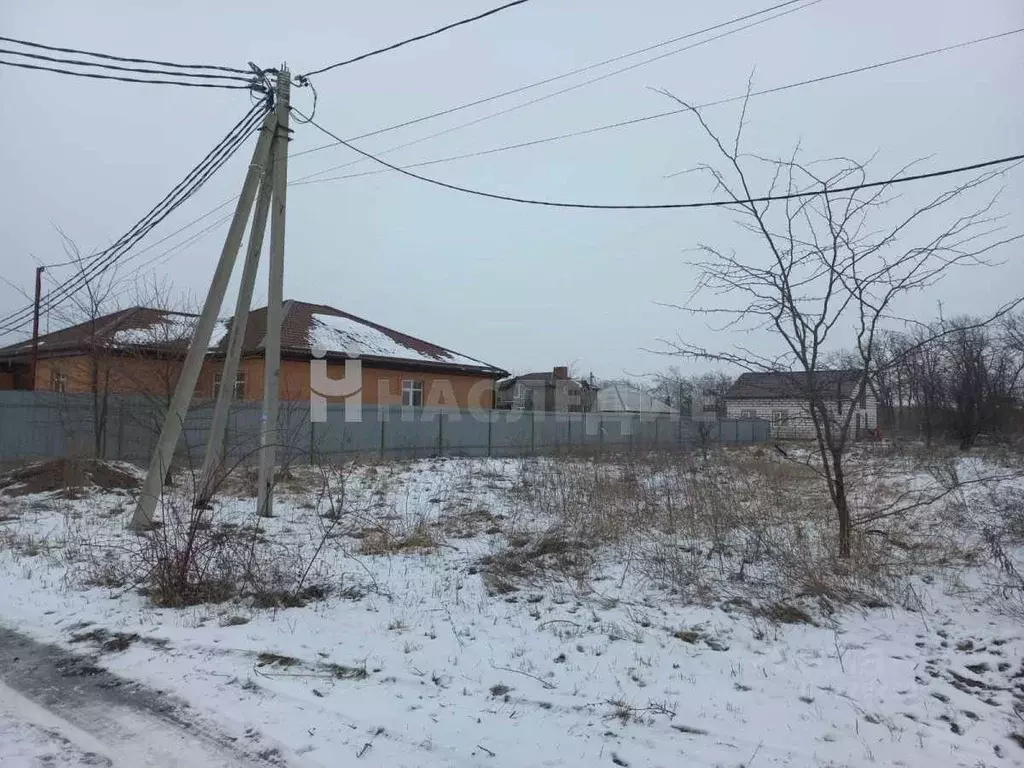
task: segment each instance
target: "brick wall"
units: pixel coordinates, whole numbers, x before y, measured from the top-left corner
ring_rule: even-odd
[[[493,383],[491,379],[474,375],[409,372],[373,368],[363,365],[362,400],[367,405],[389,404],[401,406],[403,380],[423,381],[424,405],[490,408],[493,402]],[[181,364],[179,360],[142,358],[110,355],[98,359],[100,387],[106,382],[110,392],[130,395],[141,394],[170,398],[177,381]],[[53,391],[54,373],[59,373],[67,394],[91,393],[94,360],[87,355],[40,359],[36,377],[38,391]],[[310,367],[308,361],[286,360],[282,362],[281,395],[283,400],[308,401],[310,396]],[[243,400],[258,401],[263,398],[264,361],[258,357],[241,360],[239,370],[243,375]],[[196,398],[213,398],[216,377],[224,367],[222,361],[213,360],[204,363],[196,388]],[[344,363],[328,365],[328,377],[339,379],[344,376]]]
[[[493,383],[491,379],[475,375],[447,374],[379,369],[363,365],[362,370],[362,402],[367,405],[401,405],[403,380],[423,381],[424,405],[433,406],[446,406],[491,408],[493,401]],[[310,367],[307,361],[285,360],[282,365],[282,398],[289,400],[308,400],[310,395]],[[258,399],[262,397],[263,360],[248,361],[254,363],[259,378],[251,395],[247,381],[247,399]],[[344,376],[344,363],[328,363],[328,378],[339,379]],[[328,398],[329,402],[341,402],[342,398]]]

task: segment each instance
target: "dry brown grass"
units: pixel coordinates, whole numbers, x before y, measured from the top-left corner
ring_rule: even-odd
[[[407,527],[392,521],[383,520],[378,525],[362,530],[360,537],[359,553],[366,555],[381,555],[433,550],[437,547],[438,542],[430,526],[423,520],[419,520]]]
[[[129,472],[115,465],[105,461],[77,458],[62,458],[27,464],[0,475],[0,492],[12,496],[59,492],[66,498],[81,498],[88,488],[97,488],[103,490],[134,489],[140,486],[137,478]]]
[[[503,534],[505,544],[479,565],[491,593],[505,593],[548,580],[567,581],[575,591],[586,591],[612,570],[621,584],[635,578],[686,599],[710,604],[728,600],[777,622],[819,611],[827,614],[848,603],[871,607],[917,603],[909,577],[927,568],[961,559],[965,556],[942,532],[921,523],[932,516],[888,519],[868,529],[855,529],[850,559],[839,559],[837,525],[826,487],[812,459],[800,462],[778,455],[770,448],[711,452],[707,460],[675,454],[637,454],[603,458],[560,457],[522,462],[510,495],[511,506],[528,509],[532,513]],[[898,473],[877,471],[877,467],[860,461],[851,464],[851,488],[857,511],[877,509],[902,490]],[[555,550],[546,550],[541,541],[557,541]]]

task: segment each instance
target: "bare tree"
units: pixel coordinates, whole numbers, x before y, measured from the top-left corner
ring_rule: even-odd
[[[676,366],[669,366],[666,370],[652,375],[652,381],[645,389],[656,399],[669,405],[679,412],[686,414],[692,413],[692,405],[695,401],[706,410],[714,410],[719,417],[724,417],[724,399],[725,395],[734,382],[734,377],[719,371],[687,376]]]
[[[170,406],[181,370],[182,361],[193,333],[198,314],[194,302],[186,295],[177,296],[170,281],[150,277],[136,279],[130,290],[132,304],[137,307],[156,311],[153,323],[134,332],[130,344],[124,345],[124,351],[136,364],[125,368],[127,378],[126,387],[146,400],[156,418],[153,427],[157,435],[162,427],[163,418]]]
[[[92,397],[92,446],[94,458],[101,459],[105,456],[109,409],[110,381],[113,369],[109,356],[109,348],[104,339],[101,319],[116,309],[116,267],[106,270],[90,269],[78,246],[68,235],[58,228],[65,254],[77,270],[76,277],[81,287],[79,291],[69,294],[70,305],[59,313],[66,322],[84,325],[86,357],[85,372],[79,364],[66,374],[74,381],[84,375],[88,391]]]
[[[941,352],[945,360],[946,389],[953,430],[962,451],[971,448],[982,433],[999,434],[1009,427],[1017,398],[1024,362],[1014,349],[1012,330],[1016,319],[1009,316],[998,326],[980,326],[976,319],[965,317],[939,321],[936,328],[943,333]]]
[[[893,182],[906,168],[878,186],[855,188],[868,180],[867,164],[843,157],[808,163],[799,161],[799,147],[787,158],[773,159],[742,153],[741,142],[746,116],[746,102],[733,141],[723,141],[696,109],[666,93],[693,113],[722,160],[716,165],[704,164],[695,169],[711,175],[716,191],[731,199],[741,228],[754,237],[735,250],[700,243],[696,264],[701,276],[691,297],[679,307],[700,315],[724,318],[726,328],[770,331],[782,348],[779,354],[765,355],[742,345],[719,353],[678,338],[667,342],[670,353],[730,364],[748,371],[799,370],[802,390],[813,427],[821,473],[838,519],[838,555],[850,556],[852,525],[844,457],[851,439],[851,423],[856,409],[842,405],[863,397],[871,373],[879,366],[881,335],[887,323],[900,320],[897,305],[903,296],[931,287],[955,266],[984,264],[987,252],[1017,237],[1001,237],[994,207],[998,192],[988,196],[966,213],[956,212],[1000,174],[996,171],[979,174],[899,214],[891,207],[896,199]],[[852,393],[833,389],[834,376],[822,375],[830,356],[843,347],[852,347],[857,382]],[[790,196],[781,201],[750,202],[765,193]],[[730,297],[716,305],[697,304],[698,297]],[[936,234],[921,235],[926,226]],[[758,181],[767,178],[768,190]]]

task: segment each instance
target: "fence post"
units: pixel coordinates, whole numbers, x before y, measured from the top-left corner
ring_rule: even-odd
[[[438,414],[438,431],[437,454],[439,457],[444,455],[443,440],[443,430],[444,412],[439,409]]]
[[[494,412],[493,409],[487,412],[487,456],[492,457],[492,433]]]
[[[310,432],[309,456],[310,464],[315,464],[315,423],[310,417],[309,433]]]
[[[385,431],[386,419],[380,418],[380,443],[379,450],[380,456],[382,459],[385,455],[386,436]],[[379,418],[383,414],[379,411],[378,411]]]
[[[536,411],[531,409],[531,454],[536,454]]]
[[[599,417],[599,453],[603,452],[604,436],[604,428],[603,413]]]
[[[117,440],[116,459],[120,461],[124,461],[123,450],[124,424],[125,418],[125,398],[122,396],[118,398],[119,405],[117,417]]]

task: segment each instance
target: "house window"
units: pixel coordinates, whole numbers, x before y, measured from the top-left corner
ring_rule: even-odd
[[[233,399],[238,400],[244,399],[245,385],[246,378],[245,373],[240,371],[236,373],[233,395]],[[213,397],[216,398],[219,394],[223,377],[221,373],[214,374]]]
[[[51,370],[51,390],[55,392],[64,393],[66,392],[67,384],[67,375],[65,372],[58,369]]]
[[[526,407],[528,399],[528,393],[526,388],[523,383],[517,382],[514,387],[513,394],[513,407],[517,409],[523,409]]]
[[[774,410],[772,413],[772,422],[774,426],[783,426],[787,423],[789,414],[784,410]]]
[[[740,419],[757,419],[757,414],[755,410],[741,410],[740,415]]]
[[[407,380],[403,380],[402,389],[402,405],[410,407],[420,407],[423,405],[424,381]]]

